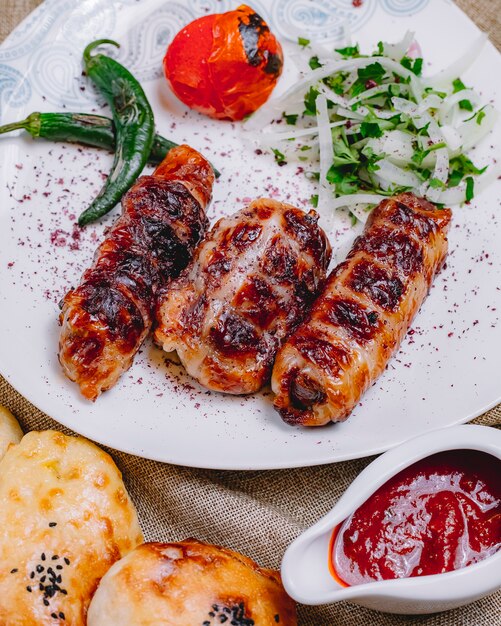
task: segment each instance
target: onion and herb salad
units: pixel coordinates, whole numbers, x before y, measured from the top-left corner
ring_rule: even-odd
[[[246,130],[263,144],[273,151],[279,164],[294,160],[314,166],[307,175],[319,181],[318,192],[311,199],[323,218],[330,221],[336,207],[348,209],[354,221],[366,221],[369,212],[382,198],[404,191],[411,191],[439,205],[453,205],[467,202],[499,173],[492,167],[477,167],[466,153],[489,133],[497,120],[497,112],[491,104],[481,105],[478,94],[462,82],[459,76],[479,54],[486,40],[483,34],[452,66],[429,78],[422,77],[423,61],[413,33],[409,32],[398,44],[380,43],[372,55],[361,54],[358,45],[337,49],[334,53],[317,48],[301,37],[297,43],[310,52],[309,69],[300,80],[278,98],[266,105],[245,123]]]

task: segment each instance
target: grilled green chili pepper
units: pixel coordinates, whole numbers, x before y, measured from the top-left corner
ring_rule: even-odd
[[[39,137],[58,142],[80,143],[84,145],[96,147],[114,151],[115,147],[115,133],[113,121],[106,117],[92,114],[74,113],[44,113],[34,112],[22,121],[0,126],[0,134],[6,133],[23,128],[35,138]],[[152,164],[157,164],[161,162],[170,149],[179,145],[157,134],[147,161]]]
[[[79,143],[88,146],[102,148],[113,152],[115,148],[115,132],[112,119],[99,115],[80,113],[47,113],[33,112],[24,120],[0,126],[0,134],[22,129],[26,130],[34,139],[39,137],[58,142]],[[170,150],[178,145],[156,133],[151,151],[148,158],[148,162],[154,165],[159,164]],[[214,168],[216,178],[220,177],[220,172]]]
[[[112,58],[102,54],[91,55],[92,50],[102,44],[107,43],[120,47],[117,43],[111,40],[104,39],[91,42],[85,49],[83,55],[86,73],[106,100],[112,110],[116,136],[116,147],[115,156],[111,172],[100,193],[86,210],[79,216],[78,223],[82,226],[98,219],[110,211],[132,185],[145,166],[153,144],[154,136],[154,116],[150,105],[140,84],[126,68]]]

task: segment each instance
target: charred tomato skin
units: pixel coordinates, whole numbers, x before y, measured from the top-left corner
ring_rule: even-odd
[[[214,118],[238,121],[255,111],[268,99],[280,76],[283,65],[283,53],[279,43],[264,20],[250,7],[242,5],[235,10],[224,13],[204,16],[191,22],[178,33],[169,46],[163,62],[165,75],[175,95],[185,104],[195,110]]]

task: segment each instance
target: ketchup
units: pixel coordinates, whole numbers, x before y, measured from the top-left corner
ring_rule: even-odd
[[[441,573],[462,568],[486,558],[501,548],[501,461],[486,453],[470,450],[455,450],[435,454],[412,465],[399,473],[383,485],[345,521],[334,529],[331,541],[330,560],[331,574],[342,584],[347,586],[380,580],[411,577]]]

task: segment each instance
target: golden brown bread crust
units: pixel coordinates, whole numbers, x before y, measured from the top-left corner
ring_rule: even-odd
[[[123,484],[120,473],[110,456],[90,442],[80,437],[70,437],[54,430],[28,433],[18,445],[12,446],[0,462],[0,625],[5,626],[43,626],[48,625],[85,626],[88,604],[101,578],[110,566],[143,540],[136,513]]]
[[[10,411],[5,407],[0,405],[0,460],[4,456],[8,448],[12,445],[19,443],[23,437],[23,433],[16,419]]]
[[[274,405],[286,422],[294,425],[315,426],[346,419],[366,390],[383,371],[390,357],[398,348],[409,326],[431,287],[433,279],[445,260],[448,245],[447,236],[451,214],[450,209],[438,209],[428,201],[407,192],[383,201],[374,209],[361,236],[356,239],[347,259],[332,272],[309,317],[289,338],[278,353],[272,373],[272,388],[276,395]]]
[[[112,567],[103,579],[89,607],[88,626],[136,626],[146,624],[158,626],[218,626],[222,624],[237,626],[296,626],[295,604],[284,592],[278,572],[261,568],[250,559],[228,549],[206,544],[193,539],[189,539],[176,543],[147,543],[140,546]]]

